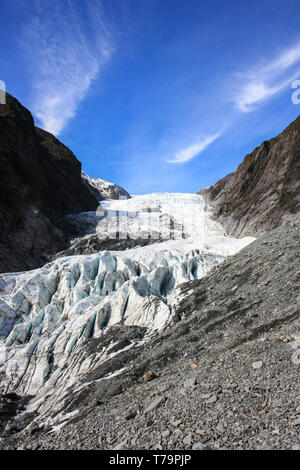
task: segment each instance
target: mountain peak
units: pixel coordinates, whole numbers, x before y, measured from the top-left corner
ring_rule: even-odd
[[[92,195],[99,201],[106,199],[129,199],[130,197],[129,193],[126,190],[114,183],[112,183],[102,178],[96,178],[90,177],[82,171],[81,173],[83,182],[88,188]]]

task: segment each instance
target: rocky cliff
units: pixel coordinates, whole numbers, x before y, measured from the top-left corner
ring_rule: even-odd
[[[66,240],[64,216],[70,213],[76,213],[96,210],[101,194],[96,198],[82,179],[81,170],[81,165],[72,152],[51,134],[35,127],[31,113],[25,108],[11,95],[7,94],[6,104],[0,105],[0,155],[1,167],[0,182],[1,186],[0,201],[0,272],[19,271],[38,267],[47,262],[50,256],[66,248]]]
[[[209,188],[199,191],[214,208],[215,217],[225,226],[229,235],[239,236],[252,235],[256,236],[282,225],[292,225],[300,222],[300,116],[277,137],[263,143],[250,154],[246,156],[235,172],[228,175]]]

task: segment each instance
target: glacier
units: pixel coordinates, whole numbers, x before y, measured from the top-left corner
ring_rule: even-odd
[[[88,255],[77,255],[60,258],[36,270],[25,272],[0,274],[0,389],[2,393],[15,392],[21,395],[33,395],[26,412],[37,411],[39,421],[50,426],[57,426],[66,419],[61,412],[64,399],[68,396],[70,387],[79,387],[83,376],[116,354],[122,354],[122,349],[115,352],[112,343],[97,351],[90,352],[84,345],[90,340],[99,338],[114,325],[134,326],[145,328],[146,334],[139,342],[147,341],[155,332],[163,330],[174,318],[176,310],[176,288],[179,284],[203,277],[209,270],[253,241],[252,237],[235,239],[226,235],[222,226],[211,218],[212,210],[201,195],[174,193],[154,193],[154,194],[134,196],[130,199],[110,200],[101,201],[98,212],[73,215],[78,224],[86,224],[87,217],[99,237],[129,236],[133,238],[153,237],[153,243],[147,246],[128,249],[124,251],[106,251]],[[125,349],[138,346],[139,341],[132,341]],[[109,374],[96,380],[110,378]]]

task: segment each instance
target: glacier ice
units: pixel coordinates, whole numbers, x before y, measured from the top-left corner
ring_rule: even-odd
[[[121,251],[109,251],[88,255],[63,257],[31,272],[0,274],[0,364],[1,390],[36,395],[29,408],[38,409],[41,416],[47,416],[64,397],[68,387],[77,383],[79,377],[113,354],[108,349],[91,355],[82,353],[82,347],[89,338],[98,338],[109,328],[120,323],[147,328],[149,333],[164,328],[172,319],[176,298],[173,294],[177,285],[187,281],[201,278],[213,267],[251,242],[254,238],[234,239],[226,236],[221,225],[211,219],[211,209],[200,196],[191,194],[174,194],[159,193],[150,195],[136,196],[126,200],[105,201],[100,204],[105,210],[132,214],[126,218],[127,229],[133,234],[153,229],[154,214],[167,214],[173,218],[179,228],[177,237],[142,247]],[[148,208],[157,209],[147,213]]]

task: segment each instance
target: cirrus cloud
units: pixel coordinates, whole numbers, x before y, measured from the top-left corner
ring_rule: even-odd
[[[278,94],[291,85],[292,81],[299,76],[300,70],[300,43],[283,51],[271,60],[265,60],[263,65],[255,65],[245,72],[237,74],[235,86],[233,86],[234,90],[232,97],[233,101],[238,109],[243,112],[248,112],[252,111],[259,105]]]
[[[202,139],[195,144],[186,147],[181,150],[175,154],[174,158],[170,159],[172,160],[167,160],[168,163],[184,163],[191,160],[202,152],[213,142],[221,135],[221,132],[219,132],[215,134]]]
[[[76,116],[79,105],[86,95],[92,83],[98,76],[105,63],[110,59],[115,49],[113,35],[100,1],[82,1],[81,9],[75,8],[74,3],[68,0],[64,6],[58,2],[49,0],[50,5],[45,6],[42,2],[36,1],[29,20],[21,36],[22,43],[27,59],[33,93],[32,104],[31,108],[42,128],[56,135],[60,134],[69,121]]]

